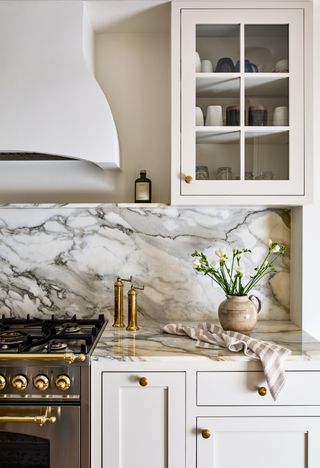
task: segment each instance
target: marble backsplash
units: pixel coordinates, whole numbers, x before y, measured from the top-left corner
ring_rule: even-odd
[[[248,257],[246,269],[250,271],[265,255],[268,238],[290,246],[290,210],[271,208],[174,208],[123,208],[115,206],[44,206],[27,207],[0,207],[0,312],[7,315],[24,317],[28,313],[39,318],[44,315],[71,316],[76,313],[83,317],[92,317],[100,313],[113,313],[113,285],[116,275],[127,277],[132,274],[137,284],[145,284],[145,290],[138,295],[139,310],[144,316],[165,321],[217,319],[217,307],[223,299],[223,293],[211,281],[193,270],[191,254],[194,250],[215,249],[221,247],[237,246],[250,248],[254,252]],[[263,303],[260,320],[287,320],[289,316],[289,269],[290,251],[277,266],[278,272],[265,279],[253,292],[259,296]]]

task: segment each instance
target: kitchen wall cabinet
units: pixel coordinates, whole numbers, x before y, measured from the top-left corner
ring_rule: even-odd
[[[185,373],[155,372],[138,373],[134,372],[103,372],[102,377],[102,453],[101,468],[131,468],[135,467],[144,468],[176,468],[185,466]]]
[[[309,59],[310,38],[304,32],[309,20],[307,4],[280,4],[274,9],[258,3],[246,3],[237,8],[215,2],[178,2],[173,5],[172,40],[173,95],[172,203],[187,204],[241,204],[245,203],[294,204],[310,201],[312,189],[311,167],[312,157],[311,144],[311,108],[306,87],[310,85],[309,78],[305,76],[304,63],[309,71],[312,64]]]

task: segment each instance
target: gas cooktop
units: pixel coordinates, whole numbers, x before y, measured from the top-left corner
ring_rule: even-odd
[[[75,353],[88,354],[100,332],[106,323],[103,315],[99,315],[97,319],[79,319],[75,316],[65,319],[58,319],[53,316],[49,319],[42,320],[37,318],[32,318],[28,315],[26,319],[7,318],[3,315],[0,319],[0,354],[21,353]]]

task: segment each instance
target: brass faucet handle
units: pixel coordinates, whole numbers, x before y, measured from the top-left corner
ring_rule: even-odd
[[[142,290],[144,290],[145,286],[143,285],[140,287],[136,286],[132,284],[131,289]]]
[[[132,283],[133,279],[132,275],[130,275],[129,279],[122,278],[118,278],[122,281],[128,282]]]

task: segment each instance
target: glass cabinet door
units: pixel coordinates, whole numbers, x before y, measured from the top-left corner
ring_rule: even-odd
[[[204,10],[190,9],[182,11],[181,84],[181,195],[304,195],[304,139],[303,135],[304,115],[303,70],[303,13],[299,10],[218,10]]]

